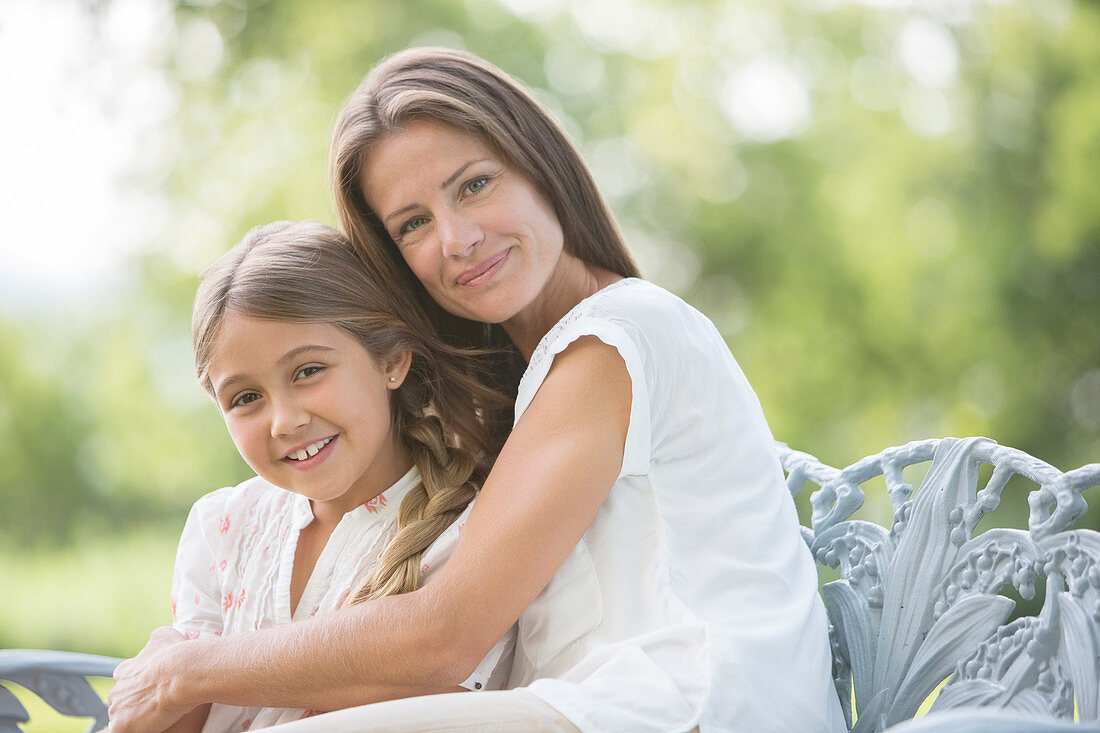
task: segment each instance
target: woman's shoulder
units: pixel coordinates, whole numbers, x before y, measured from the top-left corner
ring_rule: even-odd
[[[705,319],[676,295],[650,282],[637,278],[625,278],[609,285],[580,302],[548,331],[534,351],[520,384],[517,402],[517,417],[531,400],[548,372],[556,356],[582,337],[593,336],[617,351],[625,363],[632,382],[637,390],[649,373],[663,370],[655,363],[664,361],[677,351],[676,345],[697,328]]]
[[[580,302],[550,329],[533,352],[528,371],[540,377],[529,381],[538,382],[556,355],[582,336],[593,335],[621,352],[633,350],[642,354],[652,351],[663,353],[676,350],[676,344],[721,341],[711,321],[676,295],[653,283],[639,278],[625,278],[609,285]]]
[[[543,339],[541,345],[545,350],[564,337],[571,340],[581,333],[589,332],[600,323],[611,323],[618,327],[633,330],[640,325],[649,328],[660,327],[671,318],[675,320],[681,311],[694,310],[678,297],[657,285],[639,278],[624,278],[607,286],[581,301],[553,326]]]
[[[650,281],[633,277],[619,280],[605,287],[583,301],[578,307],[592,313],[624,312],[630,314],[640,312],[673,310],[681,308],[689,308],[685,302],[673,293]]]
[[[654,283],[638,278],[625,278],[601,290],[580,305],[581,317],[591,317],[613,321],[628,329],[636,329],[640,332],[660,335],[662,340],[700,328],[710,329],[711,323],[704,315],[677,295]]]
[[[718,332],[708,318],[678,296],[654,283],[638,278],[626,278],[606,287],[583,301],[561,320],[545,341],[549,343],[561,338],[574,339],[582,333],[593,333],[598,336],[601,330],[611,329],[620,333],[643,352],[652,350],[663,352],[681,342],[713,341]]]

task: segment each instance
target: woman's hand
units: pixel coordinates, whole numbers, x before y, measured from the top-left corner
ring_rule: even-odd
[[[110,728],[111,733],[160,733],[191,711],[192,705],[175,703],[170,699],[169,658],[168,650],[186,638],[172,628],[162,627],[153,631],[147,644],[136,657],[122,662],[116,669],[114,676],[115,684],[108,693]]]

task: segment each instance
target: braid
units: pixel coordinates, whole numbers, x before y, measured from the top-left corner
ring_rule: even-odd
[[[498,409],[505,399],[476,380],[481,361],[493,352],[457,348],[421,333],[418,344],[411,337],[405,341],[414,348],[412,362],[404,383],[392,393],[391,404],[395,432],[406,447],[422,479],[402,500],[398,513],[397,532],[374,565],[362,586],[348,598],[347,605],[419,589],[422,553],[450,526],[472,501],[491,468],[497,449],[478,413],[484,409]]]
[[[479,481],[477,461],[464,450],[446,444],[443,427],[436,415],[426,415],[406,426],[403,433],[422,480],[402,501],[399,511],[399,529],[375,565],[369,578],[350,600],[351,604],[417,589],[420,585],[421,555],[465,509],[476,494]]]

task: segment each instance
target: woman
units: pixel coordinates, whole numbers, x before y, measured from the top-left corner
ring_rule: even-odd
[[[120,667],[111,716],[119,730],[158,730],[204,701],[336,710],[392,697],[399,688],[442,689],[461,682],[514,621],[519,631],[507,692],[444,695],[349,709],[280,727],[288,731],[369,730],[390,710],[411,730],[428,729],[426,708],[458,730],[498,724],[508,730],[675,731],[688,730],[843,731],[839,702],[829,679],[829,649],[814,565],[802,540],[759,402],[711,322],[677,298],[641,280],[616,226],[582,161],[558,126],[527,92],[498,69],[467,53],[422,48],[397,54],[376,66],[344,106],[333,139],[332,170],[340,220],[375,269],[398,287],[415,287],[443,333],[458,343],[508,343],[514,358],[500,361],[496,383],[516,390],[515,420],[447,566],[424,588],[267,633],[182,644],[159,633],[140,656]],[[503,437],[499,414],[484,413]],[[154,722],[118,725],[119,718]]]

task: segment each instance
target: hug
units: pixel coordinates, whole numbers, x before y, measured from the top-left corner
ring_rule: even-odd
[[[589,170],[560,126],[519,82],[472,54],[435,48],[406,50],[380,62],[344,104],[333,137],[329,167],[342,232],[312,221],[258,226],[203,274],[192,325],[197,377],[219,406],[236,447],[258,476],[198,500],[181,538],[173,585],[174,628],[156,630],[144,651],[119,667],[110,697],[112,731],[363,731],[473,730],[590,731],[844,731],[846,727],[830,676],[831,652],[815,571],[760,403],[711,320],[668,292],[644,280]]]

